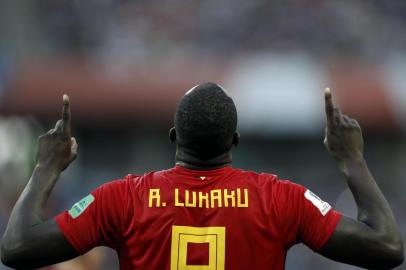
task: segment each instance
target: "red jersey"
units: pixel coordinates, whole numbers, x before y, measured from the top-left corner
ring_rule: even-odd
[[[284,269],[286,253],[289,248],[296,243],[302,242],[315,251],[319,250],[329,239],[340,219],[341,215],[304,187],[285,180],[278,180],[276,175],[256,173],[228,167],[207,171],[197,171],[178,166],[171,169],[149,173],[142,176],[129,175],[125,179],[113,181],[101,186],[72,207],[71,211],[65,211],[56,217],[56,222],[69,242],[81,255],[96,246],[104,245],[116,249],[119,259],[121,270],[155,269],[160,270],[211,270]]]

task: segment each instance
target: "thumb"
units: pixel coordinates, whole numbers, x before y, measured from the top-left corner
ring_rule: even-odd
[[[75,137],[71,137],[71,153],[76,156],[77,155],[78,145],[76,140]]]

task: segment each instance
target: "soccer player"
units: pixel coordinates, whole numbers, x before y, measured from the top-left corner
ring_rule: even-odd
[[[49,195],[63,170],[75,159],[77,151],[76,141],[71,135],[69,98],[64,95],[62,119],[57,122],[55,128],[39,138],[37,164],[29,181],[12,211],[1,247],[3,264],[17,268],[39,267],[70,259],[85,253],[94,247],[104,245],[117,250],[121,270],[138,269],[181,270],[204,269],[211,270],[284,269],[287,250],[294,244],[302,242],[315,251],[334,260],[367,268],[384,269],[395,267],[403,262],[403,244],[392,211],[369,171],[363,156],[363,140],[360,127],[356,121],[341,113],[339,109],[333,107],[332,96],[328,88],[325,92],[325,105],[327,120],[325,144],[329,152],[336,160],[354,196],[358,209],[358,219],[354,220],[337,212],[305,187],[286,180],[279,180],[276,175],[241,170],[232,167],[231,148],[239,143],[236,108],[233,101],[224,89],[213,83],[204,83],[189,90],[180,101],[175,114],[175,127],[170,130],[170,140],[176,143],[176,166],[170,169],[141,175],[128,175],[124,179],[112,181],[99,187],[66,211],[49,220],[43,219],[42,214]]]

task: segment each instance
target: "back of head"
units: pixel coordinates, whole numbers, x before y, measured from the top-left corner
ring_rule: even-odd
[[[234,135],[237,127],[237,113],[235,105],[232,99],[223,88],[216,84],[212,83],[205,83],[192,88],[181,100],[177,108],[175,116],[175,124],[177,145],[190,154],[202,159],[209,159],[229,151],[233,144]]]

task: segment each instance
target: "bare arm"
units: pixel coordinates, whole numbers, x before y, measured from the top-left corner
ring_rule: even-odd
[[[342,114],[338,108],[334,108],[330,90],[326,88],[325,95],[327,122],[325,146],[338,163],[340,170],[344,175],[357,204],[358,212],[357,220],[346,217],[342,218],[331,238],[319,253],[334,260],[371,269],[386,269],[395,267],[403,263],[403,246],[401,237],[397,227],[395,219],[389,205],[370,172],[363,156],[363,141],[361,129],[357,121]]]
[[[66,260],[77,256],[77,253],[65,239],[57,224],[52,220],[44,221],[43,214],[46,203],[53,188],[58,179],[61,172],[75,159],[77,151],[77,145],[75,139],[71,137],[70,124],[70,108],[68,96],[64,96],[64,102],[62,115],[62,119],[57,122],[55,128],[40,137],[38,143],[37,164],[28,183],[24,189],[12,211],[7,227],[2,239],[1,246],[1,260],[6,265],[15,268],[34,268],[52,264]]]

